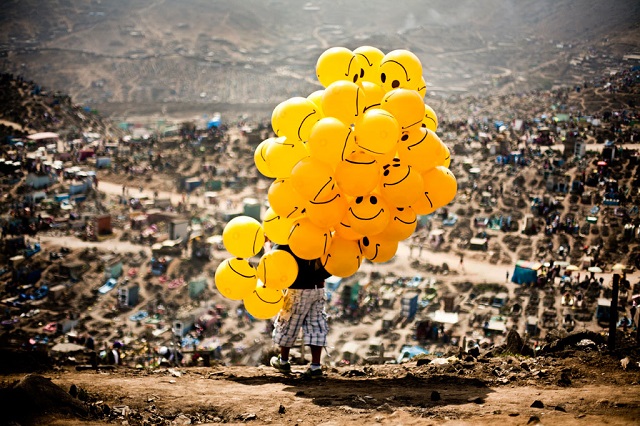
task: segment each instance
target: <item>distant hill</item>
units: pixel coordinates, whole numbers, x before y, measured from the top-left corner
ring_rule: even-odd
[[[429,1],[413,0],[356,2],[320,0],[305,3],[292,0],[182,0],[178,3],[164,0],[51,0],[46,2],[5,0],[0,18],[0,62],[1,68],[71,94],[77,101],[113,115],[183,111],[267,110],[288,97],[308,94],[319,87],[313,71],[318,56],[330,46],[355,48],[368,43],[385,51],[407,47],[421,58],[431,95],[449,95],[453,93],[506,93],[576,83],[605,70],[629,66],[623,59],[624,54],[640,53],[640,2],[633,0],[604,1],[537,0]]]
[[[115,139],[125,134],[122,130],[117,128],[110,120],[105,120],[92,109],[75,104],[70,96],[59,91],[52,91],[32,81],[26,80],[6,73],[0,75],[0,144],[4,142],[6,137],[24,137],[30,134],[49,131],[58,133],[67,139],[81,138],[83,132],[98,132],[106,137]]]

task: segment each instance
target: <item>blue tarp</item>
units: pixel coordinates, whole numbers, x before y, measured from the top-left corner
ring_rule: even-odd
[[[535,262],[530,262],[519,260],[516,264],[512,277],[511,282],[518,284],[532,284],[537,282],[538,271],[542,264]]]

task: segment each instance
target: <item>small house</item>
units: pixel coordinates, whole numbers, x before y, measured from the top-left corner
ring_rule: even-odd
[[[136,306],[139,302],[139,286],[136,282],[128,285],[118,288],[118,305],[121,307],[132,307]]]

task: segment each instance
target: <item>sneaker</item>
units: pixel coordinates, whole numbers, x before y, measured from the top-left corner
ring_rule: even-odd
[[[291,371],[291,366],[289,362],[282,362],[279,356],[273,356],[270,360],[270,365],[276,369],[277,370],[283,373],[290,373]]]
[[[304,377],[309,378],[320,378],[325,377],[321,368],[317,369],[313,369],[309,368],[303,374]]]

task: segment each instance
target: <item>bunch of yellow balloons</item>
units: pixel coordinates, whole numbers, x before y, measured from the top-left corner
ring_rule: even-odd
[[[275,243],[288,244],[295,255],[303,259],[320,259],[328,272],[336,276],[346,277],[356,273],[364,257],[373,262],[386,262],[395,255],[399,242],[411,236],[417,226],[417,215],[429,214],[451,202],[457,191],[456,179],[449,169],[450,151],[437,135],[438,119],[434,110],[425,103],[426,84],[420,59],[408,50],[400,49],[385,53],[375,47],[362,46],[352,51],[343,47],[330,47],[318,57],[315,70],[318,80],[324,88],[304,97],[293,97],[282,102],[273,109],[271,123],[276,136],[262,141],[254,151],[254,162],[261,174],[274,179],[268,190],[269,207],[262,223],[243,224],[241,233],[231,221],[224,230],[230,234],[240,233],[245,240],[237,254],[223,241],[230,252],[239,259],[226,260],[216,271],[216,277],[236,271],[238,276],[254,276],[253,287],[258,280],[258,272],[252,273],[246,260],[248,247],[264,241],[264,234]],[[275,289],[277,285],[261,281],[250,302],[245,298],[245,307],[252,306],[256,299],[269,301],[270,295],[262,296],[266,289]],[[238,285],[228,291],[218,286],[222,294],[237,297]],[[260,234],[250,243],[251,234],[261,225]]]

